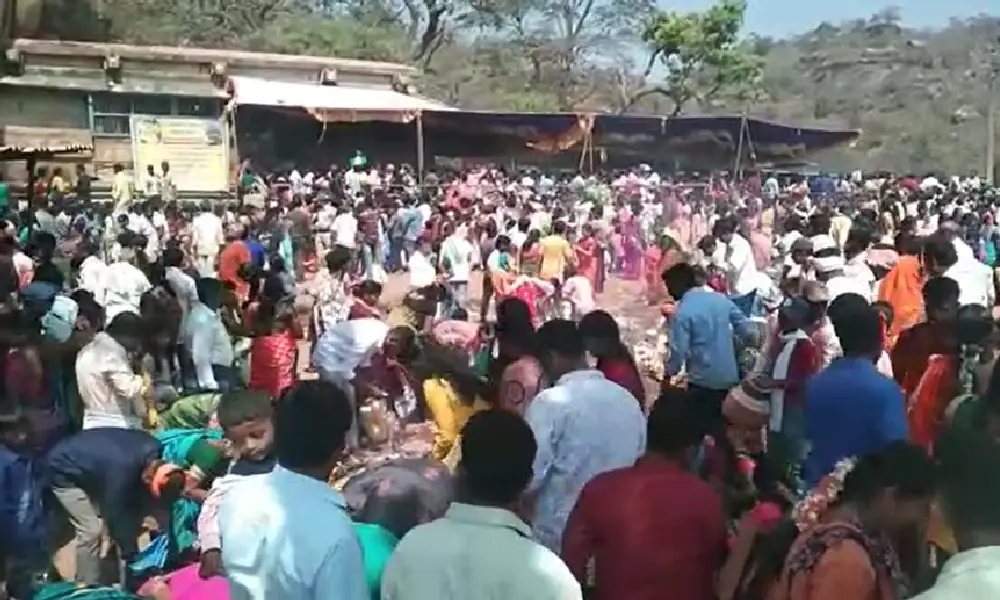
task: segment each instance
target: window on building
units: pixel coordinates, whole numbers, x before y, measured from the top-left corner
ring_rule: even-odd
[[[114,136],[130,136],[130,116],[134,114],[159,115],[173,115],[199,117],[218,117],[221,113],[221,102],[213,99],[183,98],[150,94],[129,94],[103,92],[91,94],[91,103],[92,129],[96,135]]]

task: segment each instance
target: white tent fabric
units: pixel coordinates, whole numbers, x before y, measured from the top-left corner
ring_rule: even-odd
[[[362,121],[379,120],[409,122],[421,111],[452,111],[457,109],[444,104],[390,90],[302,83],[291,83],[244,76],[233,76],[229,78],[232,104],[247,105],[304,108],[321,121]]]

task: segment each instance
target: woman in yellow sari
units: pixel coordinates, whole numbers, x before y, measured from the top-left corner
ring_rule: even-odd
[[[429,339],[424,346],[421,358],[413,368],[417,380],[422,382],[422,392],[429,415],[435,426],[435,437],[431,455],[435,460],[446,460],[453,449],[457,450],[459,435],[466,422],[474,413],[490,407],[483,399],[485,395],[485,383],[481,381],[470,364],[468,350],[444,345]]]

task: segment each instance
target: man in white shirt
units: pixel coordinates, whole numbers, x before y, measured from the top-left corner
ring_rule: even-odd
[[[972,248],[958,236],[958,225],[952,221],[948,221],[941,226],[940,233],[945,239],[949,240],[955,249],[956,262],[945,270],[943,276],[951,278],[959,284],[960,296],[959,301],[960,305],[978,305],[991,310],[995,302],[994,274],[992,269],[978,260]]]
[[[120,252],[119,260],[108,266],[104,271],[103,284],[106,321],[110,322],[119,314],[125,312],[140,313],[140,303],[143,294],[150,290],[152,286],[145,274],[133,264],[136,258],[134,249],[124,247]]]
[[[218,279],[202,278],[196,282],[198,300],[193,305],[182,328],[182,341],[194,369],[194,373],[198,388],[202,390],[215,390],[226,391],[233,388],[236,382],[236,376],[233,366],[234,355],[232,341],[219,313],[222,304],[223,288],[222,284]]]
[[[532,476],[532,465],[538,449],[530,428],[515,413],[499,410],[490,410],[473,415],[463,428],[458,486],[465,494],[461,501],[453,502],[443,517],[413,528],[398,544],[383,573],[381,600],[581,600],[581,587],[560,557],[534,540],[531,528],[520,515],[519,506]]]
[[[356,246],[356,242],[358,230],[358,222],[351,206],[346,204],[340,207],[337,215],[332,224],[334,243],[348,248],[353,250]]]
[[[97,257],[97,248],[90,243],[86,242],[82,244],[83,251],[86,257],[81,261],[77,278],[79,288],[90,292],[93,296],[95,301],[102,306],[105,304],[105,272],[108,268],[106,264]]]
[[[202,205],[202,212],[193,219],[191,224],[192,236],[192,243],[199,273],[203,277],[212,277],[215,273],[215,262],[221,247],[225,244],[225,240],[222,219],[214,213],[210,202]]]
[[[452,231],[446,230],[447,236],[441,248],[441,265],[444,272],[449,294],[448,304],[445,308],[445,314],[449,315],[456,309],[464,309],[466,305],[469,278],[472,269],[474,248],[468,239],[467,230],[461,227]]]
[[[432,250],[430,240],[425,237],[421,237],[418,241],[416,249],[410,257],[408,261],[408,265],[410,284],[410,289],[415,290],[420,289],[433,284],[437,282],[437,274],[435,269],[430,260]]]
[[[756,291],[760,285],[760,280],[749,242],[742,236],[736,232],[736,223],[734,219],[728,217],[718,221],[715,225],[714,230],[719,241],[713,259],[715,263],[721,266],[727,276],[731,292],[735,296],[744,296]]]
[[[141,179],[141,187],[144,199],[149,200],[159,198],[161,191],[160,187],[161,183],[160,179],[156,173],[154,165],[146,165],[146,172]]]
[[[313,380],[299,382],[288,391],[273,411],[274,449],[277,465],[271,473],[248,477],[234,483],[222,499],[219,510],[223,568],[229,583],[229,595],[232,600],[369,600],[363,554],[343,497],[326,483],[344,448],[345,436],[354,419],[350,404],[342,391],[328,382]]]
[[[142,330],[144,323],[137,314],[123,313],[110,320],[105,330],[96,334],[93,340],[81,349],[76,358],[75,369],[77,384],[83,409],[83,429],[110,427],[141,429],[146,421],[147,411],[145,399],[149,389],[144,377],[133,370],[130,354],[141,351],[143,337]]]
[[[582,337],[574,322],[563,320],[554,320],[543,324],[537,336],[547,374],[554,385],[538,394],[528,405],[524,417],[532,430],[538,445],[529,492],[538,494],[533,529],[537,540],[551,550],[559,551],[567,519],[583,486],[598,473],[632,465],[645,449],[645,418],[637,399],[621,386],[606,379],[602,373],[588,366]]]
[[[316,253],[318,258],[326,257],[327,253],[332,249],[332,231],[335,220],[337,216],[337,208],[328,200],[322,200],[314,221]]]
[[[184,259],[183,251],[174,247],[168,247],[163,254],[163,262],[165,269],[165,279],[177,299],[182,311],[182,327],[193,306],[198,302],[198,294],[195,280],[181,269]]]
[[[144,250],[148,259],[152,262],[157,260],[159,249],[159,233],[153,225],[148,217],[143,212],[149,208],[145,205],[135,205],[129,209],[127,229],[139,235],[145,236],[147,242]]]

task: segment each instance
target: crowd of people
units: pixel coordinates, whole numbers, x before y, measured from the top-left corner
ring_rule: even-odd
[[[408,167],[373,167],[358,153],[348,169],[260,176],[245,168],[240,192],[261,202],[194,206],[177,203],[167,165],[148,169],[137,192],[122,175],[107,206],[74,195],[71,181],[43,182],[22,209],[8,211],[0,232],[0,595],[17,599],[101,598],[218,599],[330,598],[398,600],[496,598],[739,600],[798,600],[987,597],[1000,591],[1000,489],[989,474],[1000,469],[1000,376],[994,374],[998,339],[994,318],[1000,198],[978,178],[828,176],[782,182],[771,176],[683,183],[642,165],[627,172],[560,178],[488,168],[416,177]],[[612,278],[661,320],[659,348],[639,348],[601,297]],[[402,280],[406,294],[386,303],[386,288]]]

